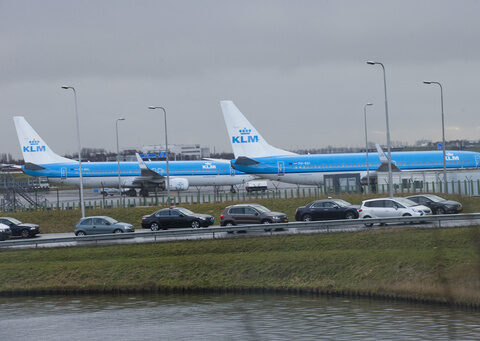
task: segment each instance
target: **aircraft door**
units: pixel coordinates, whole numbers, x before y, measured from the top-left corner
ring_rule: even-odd
[[[61,179],[64,180],[67,178],[67,169],[66,167],[62,167],[61,170]]]
[[[277,162],[278,174],[280,176],[284,176],[285,174],[285,168],[284,161],[279,161]]]
[[[231,165],[230,166],[230,176],[235,176],[235,171]]]

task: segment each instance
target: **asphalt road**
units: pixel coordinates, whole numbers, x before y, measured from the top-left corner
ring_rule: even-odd
[[[295,223],[284,224],[284,229],[277,231],[256,231],[229,233],[221,231],[215,232],[215,228],[220,226],[213,226],[212,233],[198,234],[185,234],[174,236],[165,236],[160,233],[153,236],[145,234],[150,230],[142,229],[138,229],[132,234],[132,238],[114,240],[82,241],[82,237],[77,237],[79,241],[71,242],[64,242],[44,244],[11,246],[11,248],[29,248],[36,247],[40,248],[51,247],[65,247],[76,246],[99,245],[132,244],[155,242],[165,242],[183,240],[217,239],[228,238],[237,238],[251,236],[291,235],[296,234],[328,233],[337,232],[352,232],[364,230],[384,228],[416,227],[423,228],[439,228],[438,223],[406,224],[390,224],[386,226],[382,226],[376,225],[370,228],[365,227],[363,220],[352,220],[352,224],[340,229],[325,228],[299,229],[295,227]],[[441,227],[455,227],[480,225],[480,219],[470,219],[468,220],[446,221],[441,221]],[[60,233],[40,234],[30,240],[36,240],[73,237],[73,232],[69,233]],[[22,238],[13,238],[10,240],[19,240]]]

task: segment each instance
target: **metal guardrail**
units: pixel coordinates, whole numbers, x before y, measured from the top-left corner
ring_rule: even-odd
[[[480,226],[480,213],[465,214],[433,215],[432,216],[379,218],[317,221],[307,222],[295,222],[287,223],[248,225],[240,225],[225,227],[214,227],[194,229],[181,229],[158,231],[149,231],[133,233],[107,234],[92,235],[79,237],[75,236],[43,239],[13,240],[0,241],[0,248],[31,245],[36,247],[41,244],[64,243],[76,243],[106,241],[139,238],[152,238],[155,242],[158,238],[165,237],[174,237],[192,235],[212,234],[214,239],[216,233],[245,231],[255,232],[268,230],[273,231],[276,229],[288,229],[293,228],[303,230],[324,230],[327,232],[337,232],[342,231],[347,227],[355,227],[373,224],[430,223],[437,223],[436,228],[440,228],[443,221],[453,221],[478,220]]]

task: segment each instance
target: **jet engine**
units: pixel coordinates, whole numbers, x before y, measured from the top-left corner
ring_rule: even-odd
[[[187,190],[189,187],[189,183],[188,179],[184,178],[170,178],[169,181],[169,186],[170,190],[177,191]]]

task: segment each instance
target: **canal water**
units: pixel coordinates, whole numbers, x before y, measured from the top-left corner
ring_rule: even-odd
[[[480,340],[480,312],[429,305],[363,299],[331,298],[312,296],[278,295],[209,295],[198,295],[64,296],[0,298],[0,340],[173,340],[375,340]]]

